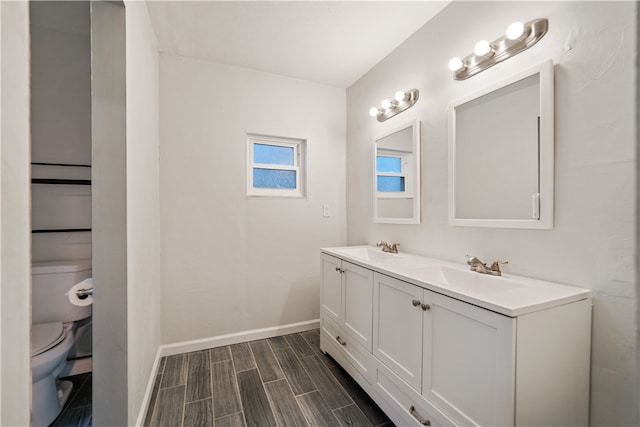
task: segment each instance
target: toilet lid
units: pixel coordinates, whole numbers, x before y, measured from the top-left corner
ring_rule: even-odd
[[[36,324],[32,325],[31,342],[31,356],[34,357],[48,350],[64,340],[65,336],[65,331],[62,322],[53,322],[51,323]]]

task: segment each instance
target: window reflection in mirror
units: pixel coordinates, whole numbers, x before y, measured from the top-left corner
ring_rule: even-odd
[[[379,223],[420,224],[420,171],[419,162],[420,136],[419,121],[411,121],[375,139],[374,168],[374,221]]]
[[[379,150],[376,159],[376,187],[378,193],[404,193],[406,188],[405,184],[406,178],[407,155],[391,151]]]

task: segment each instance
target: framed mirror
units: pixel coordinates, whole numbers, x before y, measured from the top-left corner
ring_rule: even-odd
[[[449,147],[448,151],[449,167],[449,224],[459,226],[551,229],[553,225],[554,125],[553,94],[553,65],[551,60],[541,64],[452,103],[449,109]]]
[[[415,120],[392,130],[375,139],[374,158],[374,223],[420,224],[420,122]]]

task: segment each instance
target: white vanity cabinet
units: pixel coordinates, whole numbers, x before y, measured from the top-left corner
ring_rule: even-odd
[[[321,341],[330,341],[357,370],[366,378],[370,378],[373,373],[373,360],[371,355],[372,343],[373,276],[373,271],[329,255],[322,253],[321,330]]]
[[[435,285],[416,279],[419,269],[414,265],[417,259],[386,258],[358,259],[351,254],[375,254],[367,251],[345,251],[342,260],[340,248],[329,248],[322,256],[321,349],[333,356],[374,399],[397,425],[474,425],[479,426],[588,425],[591,316],[591,296],[588,290],[509,276],[494,287],[477,272],[468,277],[473,281],[478,274],[481,291],[488,293],[485,299],[472,287],[465,296],[460,287]],[[435,265],[433,259],[424,259],[429,269]],[[347,339],[347,346],[338,341]]]
[[[507,317],[382,274],[374,273],[374,356],[398,377],[412,387],[417,398],[403,409],[416,420],[422,418],[431,421],[432,415],[415,409],[412,414],[411,406],[418,408],[424,398],[445,413],[455,423],[462,425],[506,426],[513,424],[513,357],[515,319]],[[393,379],[383,372],[382,382],[377,384],[390,393],[385,383]]]

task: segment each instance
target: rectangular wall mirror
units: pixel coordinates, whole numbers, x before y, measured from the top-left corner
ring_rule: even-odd
[[[416,120],[392,130],[376,138],[374,153],[374,222],[381,223],[410,224],[420,224],[420,122]]]
[[[553,65],[550,60],[452,103],[449,110],[449,225],[461,226],[552,229],[553,224],[554,125],[553,114]]]

